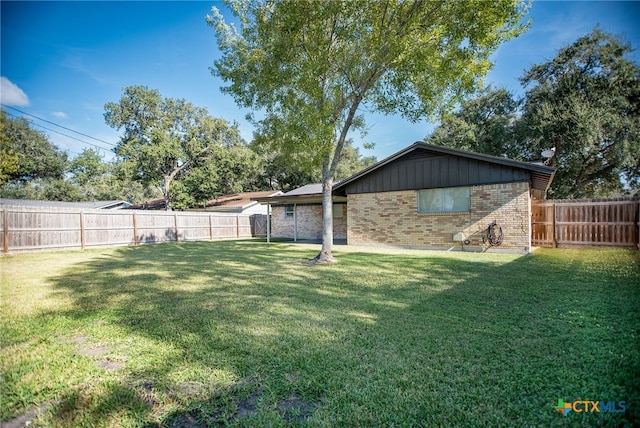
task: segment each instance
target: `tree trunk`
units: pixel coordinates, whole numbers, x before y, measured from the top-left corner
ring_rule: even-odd
[[[163,189],[162,188],[165,205],[165,210],[170,210],[170,202],[169,187],[172,179],[172,175],[166,175],[164,176]]]
[[[322,216],[323,220],[322,247],[320,253],[311,261],[315,263],[330,263],[338,261],[332,256],[333,232],[333,208],[332,197],[333,177],[328,177],[324,176],[322,184]]]

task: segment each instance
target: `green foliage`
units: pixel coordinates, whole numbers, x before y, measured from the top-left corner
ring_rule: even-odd
[[[441,116],[441,123],[428,138],[429,143],[446,146],[458,149],[498,156],[505,156],[512,159],[522,159],[523,154],[517,144],[517,120],[519,116],[519,103],[506,89],[489,87],[478,92],[474,98],[467,99],[461,102],[458,111],[451,113],[446,113]]]
[[[25,182],[38,179],[62,179],[67,162],[67,155],[49,141],[44,134],[33,129],[25,119],[8,117],[5,111],[0,110],[0,154],[2,154],[2,161],[0,161],[0,184]]]
[[[619,38],[595,28],[592,32],[561,49],[553,60],[532,67],[521,79],[527,90],[523,116],[528,135],[528,143],[532,151],[555,147],[556,151],[551,164],[558,169],[552,190],[553,197],[574,197],[597,196],[619,193],[623,190],[623,180],[636,189],[640,184],[640,66],[627,57],[632,48]]]
[[[350,177],[354,174],[372,165],[378,161],[375,156],[361,156],[359,148],[353,146],[351,140],[347,140],[342,151],[340,161],[336,169],[335,176],[335,181],[340,181]]]
[[[276,189],[286,192],[310,183],[319,183],[322,179],[320,171],[309,168],[309,164],[299,160],[300,156],[296,153],[285,153],[271,141],[264,141],[258,138],[251,143],[251,148],[259,154],[264,160],[265,165],[264,174],[265,187]],[[354,147],[350,139],[345,142],[335,176],[335,180],[339,181],[347,178],[376,162],[376,158],[372,156],[362,156],[358,148]]]
[[[341,264],[308,267],[306,260],[315,252],[315,246],[249,241],[162,244],[124,248],[20,254],[1,258],[0,293],[0,377],[0,419],[3,423],[41,404],[45,409],[35,426],[319,426],[327,427],[494,426],[637,426],[640,420],[638,379],[640,375],[640,339],[636,331],[640,314],[640,257],[637,251],[613,249],[542,249],[527,257],[506,254],[434,252],[347,247],[338,248]],[[624,413],[570,413],[565,417],[554,410],[559,400],[627,401]]]
[[[211,178],[204,172],[213,172],[211,161],[217,158],[220,148],[231,148],[243,144],[236,125],[231,125],[225,120],[209,116],[206,109],[197,107],[183,99],[163,98],[157,90],[152,90],[142,86],[132,86],[124,89],[122,97],[118,103],[106,103],[105,121],[112,127],[123,130],[123,135],[115,150],[119,162],[123,164],[121,171],[147,185],[154,185],[161,189],[168,209],[173,200],[178,200],[180,205],[184,206],[207,197],[213,197],[213,189],[205,182]],[[189,192],[198,187],[211,189],[193,195],[185,194],[172,194],[172,192]],[[205,169],[192,175],[190,181],[175,185],[175,180],[184,180],[198,168]]]
[[[122,166],[114,162],[104,162],[102,157],[96,149],[85,149],[82,153],[70,161],[67,171],[68,181],[79,188],[82,194],[81,199],[89,201],[100,200],[115,200],[120,199],[131,203],[138,202],[157,197],[157,192],[138,181],[133,180],[122,171]]]
[[[174,181],[172,185],[172,192],[175,196],[174,208],[183,209],[199,206],[210,200],[224,195],[241,192],[262,190],[265,186],[261,179],[264,166],[258,155],[242,143],[226,147],[216,147],[211,154],[198,163],[183,179]]]
[[[475,98],[464,101],[456,113],[442,116],[441,125],[427,138],[429,142],[477,152],[527,161],[542,161],[541,152],[555,147],[555,154],[549,163],[558,169],[549,193],[553,198],[616,196],[640,188],[640,67],[626,56],[632,48],[613,35],[597,29],[560,50],[554,59],[530,68],[520,80],[528,89],[523,99],[515,100],[506,90],[489,88],[477,94]]]
[[[398,2],[362,0],[316,2],[294,1],[255,2],[230,0],[226,3],[237,19],[240,28],[227,23],[215,6],[207,20],[216,32],[221,55],[211,71],[230,84],[222,90],[233,95],[238,105],[260,111],[260,120],[254,120],[259,134],[277,144],[284,153],[295,153],[298,161],[321,171],[324,193],[323,212],[330,213],[330,191],[348,133],[365,127],[360,108],[387,113],[398,112],[410,120],[417,120],[451,104],[463,93],[474,88],[490,67],[489,55],[504,41],[518,34],[522,27],[518,24],[525,7],[517,0],[483,1]],[[326,214],[323,223],[323,254],[330,254],[332,227],[331,215]]]

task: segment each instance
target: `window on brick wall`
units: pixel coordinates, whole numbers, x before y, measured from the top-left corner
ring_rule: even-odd
[[[285,219],[293,219],[294,217],[294,205],[285,205],[285,210],[284,208],[285,214]]]
[[[333,204],[333,218],[342,218],[343,216],[343,205],[345,204]]]
[[[418,212],[425,213],[469,212],[470,194],[469,187],[454,187],[452,188],[424,189],[418,191]]]

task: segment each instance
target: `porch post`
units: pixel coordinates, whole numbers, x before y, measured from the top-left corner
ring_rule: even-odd
[[[298,204],[294,203],[294,209],[293,213],[294,219],[294,242],[297,242],[297,205]]]
[[[270,232],[271,234],[270,225],[270,205],[271,204],[267,203],[267,212],[266,223],[267,239],[267,243],[271,242],[270,241]]]

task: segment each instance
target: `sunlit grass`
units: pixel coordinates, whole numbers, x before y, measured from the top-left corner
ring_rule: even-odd
[[[640,336],[640,256],[626,250],[540,250],[532,256],[407,251],[341,247],[335,252],[340,264],[309,267],[306,262],[318,252],[315,246],[249,241],[171,244],[99,250],[24,254],[0,258],[2,290],[0,330],[1,420],[6,421],[37,408],[43,409],[33,423],[44,426],[204,426],[208,425],[449,426],[631,425],[639,422]],[[571,413],[565,417],[553,410],[559,400],[627,401],[625,413]]]

